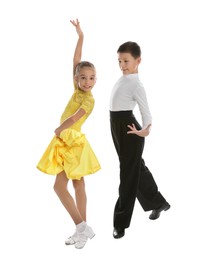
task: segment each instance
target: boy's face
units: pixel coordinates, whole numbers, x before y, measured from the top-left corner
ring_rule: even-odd
[[[80,89],[85,92],[87,92],[91,90],[94,86],[96,82],[96,73],[94,69],[87,67],[80,69],[79,75],[74,78],[76,79],[79,89]]]
[[[119,52],[118,55],[119,66],[124,75],[132,74],[137,73],[138,73],[138,65],[140,64],[141,58],[135,58],[129,53],[123,53]]]

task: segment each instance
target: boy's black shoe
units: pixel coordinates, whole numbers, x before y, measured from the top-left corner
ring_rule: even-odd
[[[114,228],[113,233],[113,237],[116,239],[123,237],[125,234],[125,230],[122,228]]]
[[[167,202],[164,203],[166,204],[163,204],[160,208],[152,210],[152,212],[149,217],[149,219],[154,220],[160,217],[160,213],[163,211],[167,211],[170,207],[170,204]]]

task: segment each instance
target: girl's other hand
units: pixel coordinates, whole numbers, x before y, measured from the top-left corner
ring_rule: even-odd
[[[57,130],[56,128],[54,132],[57,137],[59,137],[61,132],[60,128],[58,126]]]

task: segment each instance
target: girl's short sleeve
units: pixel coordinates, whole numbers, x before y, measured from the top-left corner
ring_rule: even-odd
[[[80,108],[84,109],[87,114],[90,114],[92,112],[94,105],[94,100],[93,96],[89,96],[87,95],[83,97],[83,101],[80,107]]]

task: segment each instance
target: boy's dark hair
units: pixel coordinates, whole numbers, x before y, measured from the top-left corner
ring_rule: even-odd
[[[117,49],[117,53],[130,53],[135,59],[141,57],[141,51],[140,46],[135,42],[130,41],[126,42],[119,46],[118,51]]]

